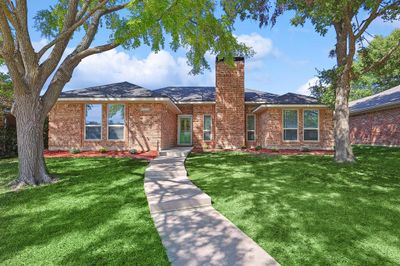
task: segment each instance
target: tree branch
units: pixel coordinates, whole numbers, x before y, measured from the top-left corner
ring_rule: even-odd
[[[114,43],[110,43],[108,44],[99,46],[87,49],[78,53],[74,55],[69,55],[64,61],[56,72],[51,81],[48,88],[44,94],[41,98],[42,103],[45,111],[48,113],[60,95],[62,90],[67,82],[71,79],[73,71],[82,59],[91,55],[96,54],[116,48],[120,44]]]
[[[400,48],[400,42],[399,40],[396,46],[395,46],[386,53],[382,58],[370,65],[362,69],[360,73],[355,76],[355,78],[357,78],[362,75],[367,73],[379,67],[384,65],[390,58],[393,53],[398,49]]]
[[[69,38],[72,33],[79,27],[83,25],[94,13],[105,5],[110,0],[104,0],[101,2],[87,14],[83,17],[84,13],[80,14],[78,13],[77,18],[78,16],[79,20],[76,20],[72,25],[68,25],[68,27],[63,26],[63,29],[59,35],[54,39],[42,48],[38,53],[39,58],[41,58],[45,53],[45,52],[59,42]],[[83,11],[88,8],[89,4],[80,11]]]
[[[378,0],[375,7],[372,10],[369,17],[361,22],[360,27],[355,31],[356,33],[355,38],[358,39],[361,37],[372,22],[372,21],[378,17],[383,15],[386,11],[392,8],[397,7],[400,5],[400,1],[396,1],[389,5],[384,6],[384,7],[379,10],[379,8],[382,2],[382,0]]]
[[[27,16],[28,16],[27,9],[27,5],[26,0],[18,0],[16,4],[17,4],[16,13],[15,12],[17,25],[16,28],[16,41],[18,42],[20,50],[19,54],[21,55],[22,62],[25,69],[32,69],[32,70],[37,68],[38,62],[37,56],[32,45],[29,33],[28,27]],[[32,71],[26,71],[26,73],[32,73],[31,77],[25,77],[30,79],[34,79],[37,74]]]

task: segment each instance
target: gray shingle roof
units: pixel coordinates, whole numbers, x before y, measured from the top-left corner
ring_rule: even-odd
[[[155,92],[161,95],[170,97],[173,101],[178,102],[194,102],[215,101],[215,87],[200,87],[196,86],[192,87],[178,86],[172,87],[166,87],[159,89],[155,90]],[[293,93],[288,93],[281,96],[274,94],[262,91],[246,89],[245,94],[245,102],[254,102],[276,104],[318,104],[318,102],[315,98],[307,96],[297,94]]]
[[[318,100],[316,98],[304,95],[297,94],[293,93],[286,93],[286,94],[276,97],[274,103],[279,104],[319,104]]]
[[[82,89],[73,90],[62,92],[60,98],[128,98],[167,97],[175,102],[215,102],[215,87],[189,86],[174,86],[166,87],[155,90],[150,90],[128,82],[119,82],[121,83],[116,83]],[[257,90],[246,89],[245,94],[245,101],[248,102],[267,103],[272,104],[316,104],[318,103],[316,99],[311,97],[292,93],[288,93],[280,96],[279,95]]]
[[[350,113],[357,113],[365,111],[392,106],[396,105],[400,105],[400,85],[395,87],[377,94],[357,100],[349,103]]]
[[[169,87],[164,87],[153,91],[160,95],[170,97],[173,101],[178,102],[198,102],[211,101],[215,101],[215,87],[203,87],[199,86],[191,87],[181,86],[179,87],[173,86]]]
[[[119,82],[121,83],[116,83],[98,86],[81,89],[66,91],[61,93],[60,98],[132,98],[155,97],[161,97],[153,91],[128,82]]]

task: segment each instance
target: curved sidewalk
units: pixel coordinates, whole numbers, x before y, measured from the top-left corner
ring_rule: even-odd
[[[169,260],[172,265],[254,265],[279,265],[273,258],[226,218],[211,206],[211,198],[192,183],[188,178],[184,163],[192,148],[176,148],[161,152],[159,157],[151,161],[150,165],[146,170],[144,184],[151,214],[163,244],[166,249]]]

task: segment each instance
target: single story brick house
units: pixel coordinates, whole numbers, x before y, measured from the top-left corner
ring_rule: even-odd
[[[245,89],[244,58],[236,57],[234,67],[230,67],[221,60],[216,62],[216,87],[167,87],[155,90],[151,90],[126,82],[63,92],[49,115],[49,150],[64,150],[77,147],[82,150],[98,149],[104,147],[111,149],[127,150],[134,148],[141,151],[166,149],[175,146],[193,146],[197,149],[211,148],[236,149],[244,147],[288,148],[297,149],[305,147],[312,149],[333,149],[333,129],[332,110],[318,102],[315,98],[292,93],[288,93],[281,96],[266,92]]]
[[[350,136],[352,144],[363,144],[389,146],[400,146],[400,85],[393,88],[374,95],[357,100],[349,103],[350,111]]]

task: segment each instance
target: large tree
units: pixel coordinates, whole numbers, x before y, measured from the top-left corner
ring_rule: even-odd
[[[128,49],[134,49],[143,44],[150,46],[153,51],[161,50],[167,42],[173,51],[181,47],[187,50],[188,63],[193,67],[193,73],[197,73],[208,66],[204,56],[207,51],[226,58],[229,63],[236,54],[247,55],[248,49],[243,45],[238,43],[232,35],[234,15],[219,12],[217,1],[209,0],[125,0],[59,0],[47,9],[39,11],[35,17],[35,27],[50,41],[37,52],[33,47],[28,24],[28,9],[26,0],[0,0],[0,55],[7,65],[14,87],[14,104],[12,111],[16,118],[19,164],[19,176],[13,185],[35,185],[52,182],[52,178],[47,173],[43,155],[43,126],[46,116],[57,100],[66,83],[70,80],[74,70],[84,58],[121,46]],[[111,36],[105,43],[94,46],[93,42],[100,27]],[[71,52],[67,53],[71,41],[76,44]]]
[[[348,104],[351,85],[351,81],[355,79],[354,67],[353,65],[357,48],[357,44],[363,40],[371,23],[378,18],[391,21],[399,19],[400,9],[400,0],[304,0],[276,0],[274,7],[268,0],[251,0],[235,1],[231,0],[235,3],[231,5],[241,12],[241,18],[251,18],[259,20],[261,26],[266,25],[271,22],[274,24],[277,18],[286,11],[294,11],[294,16],[290,22],[295,26],[303,26],[307,20],[311,22],[318,33],[324,36],[328,30],[333,29],[336,37],[335,47],[330,56],[336,57],[336,68],[330,73],[333,83],[335,98],[334,125],[335,149],[335,160],[338,162],[354,162],[354,157],[350,143],[349,130],[349,109]],[[397,42],[387,53],[376,58],[357,73],[362,74],[372,70],[382,65],[399,48],[400,44],[399,39]]]
[[[354,80],[352,80],[349,100],[352,101],[378,93],[396,86],[400,84],[400,49],[396,49],[386,61],[380,61],[380,64],[374,64],[387,54],[390,53],[400,40],[400,29],[395,29],[392,33],[385,37],[377,35],[370,41],[367,40],[361,41],[360,48],[357,53],[354,65]],[[335,96],[333,84],[335,84],[336,74],[335,68],[326,70],[318,71],[318,77],[320,82],[310,88],[313,96],[317,97],[322,102],[331,106],[335,105]],[[376,66],[368,71],[364,70],[373,64]]]

